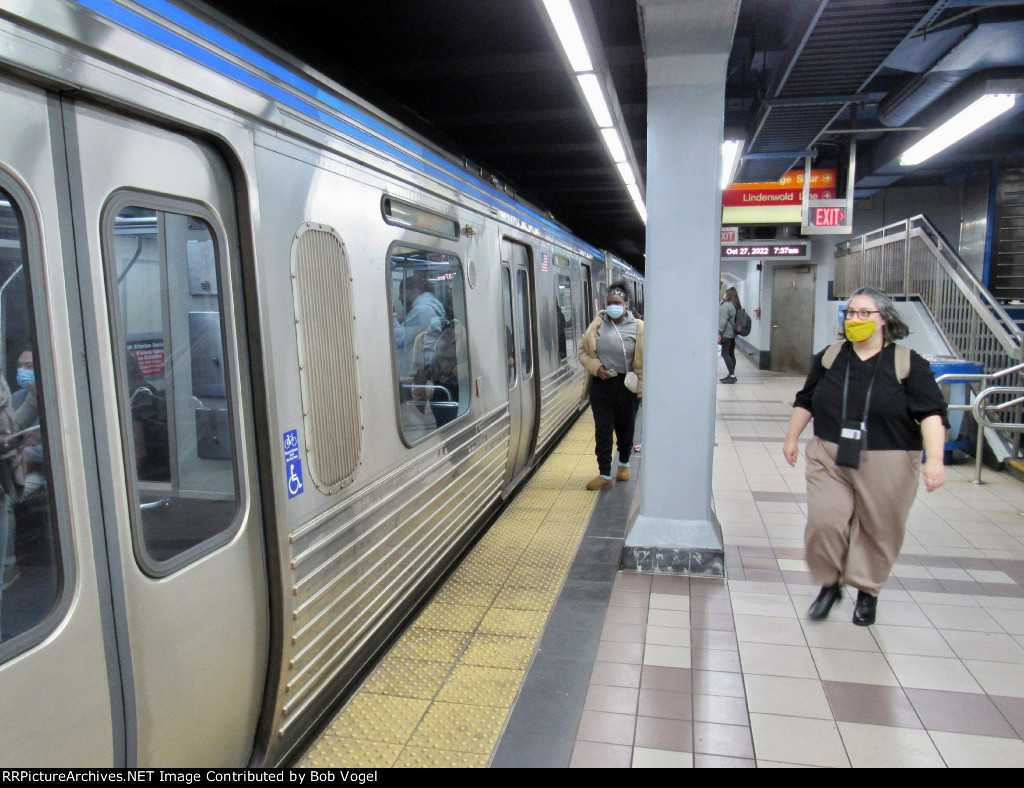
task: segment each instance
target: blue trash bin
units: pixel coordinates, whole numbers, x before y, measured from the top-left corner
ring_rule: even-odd
[[[947,356],[923,356],[929,362],[935,378],[950,374],[961,375],[977,375],[983,372],[983,365]],[[961,428],[966,410],[952,410],[948,413],[950,425],[944,447],[949,460],[949,454],[953,449],[964,451],[971,447],[971,442],[966,435],[961,436]],[[942,385],[948,405],[969,405],[970,380],[959,380],[954,379],[946,380]]]

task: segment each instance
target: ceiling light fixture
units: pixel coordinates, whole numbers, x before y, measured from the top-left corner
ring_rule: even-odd
[[[543,4],[560,43],[579,84],[595,123],[603,138],[611,156],[642,220],[647,223],[647,212],[638,184],[637,175],[623,142],[623,136],[610,110],[602,80],[589,54],[584,36],[575,14],[571,0],[543,0]]]
[[[944,150],[1015,106],[1017,95],[1010,93],[984,95],[952,118],[944,123],[907,150],[900,158],[900,166],[915,166]]]

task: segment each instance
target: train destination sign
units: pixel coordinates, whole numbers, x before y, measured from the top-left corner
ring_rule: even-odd
[[[755,259],[782,258],[800,260],[807,260],[809,251],[807,241],[793,241],[789,242],[769,241],[749,241],[741,243],[721,244],[721,259]]]

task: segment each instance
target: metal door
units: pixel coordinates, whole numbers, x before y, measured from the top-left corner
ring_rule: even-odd
[[[538,399],[535,369],[536,365],[533,284],[530,251],[525,245],[505,239],[502,243],[502,282],[505,318],[510,420],[510,450],[509,479],[515,479],[528,464],[532,456],[536,429]]]
[[[87,300],[87,360],[95,430],[100,447],[103,516],[112,568],[120,663],[125,690],[127,762],[148,766],[245,765],[252,749],[267,661],[268,607],[242,307],[233,182],[222,156],[207,143],[88,105],[68,102],[63,107],[80,280]]]
[[[29,424],[22,439],[31,436],[40,457],[43,503],[33,512],[1,502],[16,523],[13,577],[0,598],[4,631],[0,651],[1,740],[6,744],[0,758],[2,766],[110,766],[124,763],[124,719],[114,631],[109,614],[109,591],[102,528],[93,526],[97,466],[88,423],[89,401],[80,395],[86,379],[77,351],[82,333],[81,310],[76,298],[73,253],[61,230],[70,226],[60,127],[59,106],[41,90],[0,75],[0,102],[6,115],[0,127],[0,265],[3,269],[0,322],[6,332],[5,351],[16,341],[13,360],[7,352],[0,356],[5,389],[19,393],[12,364],[28,352],[34,357],[34,388],[39,408],[37,424]]]
[[[772,371],[808,374],[814,350],[814,310],[815,266],[774,268],[772,283],[772,324],[770,345]]]

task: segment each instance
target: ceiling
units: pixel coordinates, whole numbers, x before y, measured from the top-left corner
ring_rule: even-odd
[[[643,271],[645,229],[595,128],[536,0],[294,0],[288,3],[249,0],[179,0],[222,23],[242,27],[375,104],[406,125],[513,186],[519,195],[552,215],[591,245],[610,250]],[[727,73],[725,136],[747,140],[736,181],[776,181],[811,149],[817,166],[836,166],[843,182],[850,139],[857,139],[856,195],[864,196],[891,185],[947,184],[1000,161],[1024,161],[1024,111],[1005,116],[944,153],[910,170],[898,167],[898,156],[921,130],[935,125],[977,93],[983,78],[1024,79],[1024,0],[743,0]],[[573,0],[594,21],[642,179],[646,178],[646,75],[638,4],[633,0]]]

